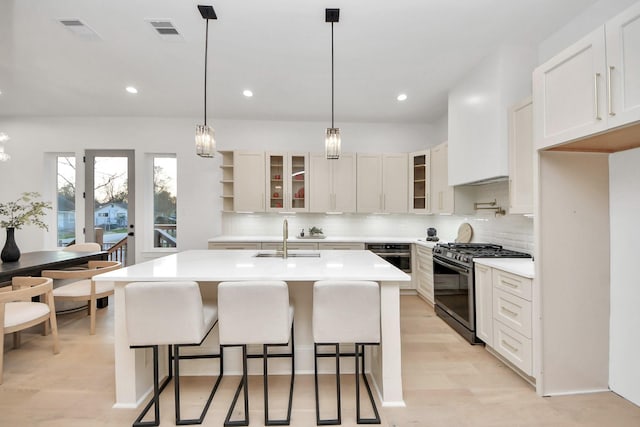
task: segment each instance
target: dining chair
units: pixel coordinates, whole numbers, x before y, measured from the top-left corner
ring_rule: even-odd
[[[64,251],[87,252],[98,252],[102,251],[102,247],[98,243],[92,242],[88,242],[86,243],[78,243],[69,245],[63,248]]]
[[[120,261],[89,261],[87,270],[46,270],[42,271],[41,275],[52,279],[61,280],[76,280],[70,283],[52,289],[56,301],[88,301],[88,313],[90,317],[90,334],[94,336],[95,330],[97,303],[97,299],[113,295],[114,291],[113,283],[107,282],[96,282],[92,280],[93,276],[118,269],[122,267]]]
[[[102,251],[102,248],[100,244],[93,242],[89,242],[85,243],[76,243],[66,246],[62,249],[63,251],[78,252],[87,252],[89,253]],[[72,266],[63,269],[67,270],[84,270],[88,268],[88,266],[85,262],[85,264]]]
[[[52,291],[52,279],[40,277],[12,277],[12,290],[0,292],[0,385],[3,381],[4,335],[14,333],[14,348],[20,348],[20,331],[42,323],[46,326],[50,326],[51,334],[53,338],[53,354],[59,354],[59,345],[54,303]],[[44,295],[45,302],[36,302],[31,298]],[[46,327],[43,334],[47,334]]]

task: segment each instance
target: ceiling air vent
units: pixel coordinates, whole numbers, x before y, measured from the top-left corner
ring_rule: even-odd
[[[157,19],[147,19],[147,20],[156,34],[160,37],[165,40],[172,41],[179,41],[183,40],[182,36],[175,27],[171,21],[165,19],[161,20]]]
[[[91,28],[80,20],[78,19],[71,18],[67,19],[57,19],[61,24],[75,35],[85,38],[90,39],[98,39],[100,38],[96,32]]]

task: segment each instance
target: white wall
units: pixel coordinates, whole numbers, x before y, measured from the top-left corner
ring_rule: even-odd
[[[448,140],[448,115],[444,114],[442,117],[433,123],[433,135],[436,142],[435,146],[440,143]]]
[[[47,164],[47,152],[73,152],[80,159],[86,149],[136,149],[136,154],[136,231],[138,256],[149,247],[143,243],[150,240],[151,206],[142,189],[149,186],[150,175],[145,164],[145,153],[176,153],[178,161],[178,193],[179,249],[206,248],[206,238],[221,233],[220,176],[220,159],[202,159],[195,155],[193,137],[195,125],[200,120],[183,118],[21,118],[0,120],[0,128],[13,138],[6,144],[6,151],[12,155],[11,160],[0,164],[0,200],[7,201],[17,198],[20,193],[27,191],[38,191],[48,196],[47,200],[54,200],[55,175]],[[326,123],[259,121],[214,120],[218,149],[231,149],[323,151]],[[340,123],[344,151],[375,152],[406,152],[424,149],[441,141],[432,137],[431,126],[421,124]],[[34,227],[27,227],[17,232],[17,240],[21,251],[31,251],[53,246],[52,230],[48,234]],[[4,244],[5,235],[1,234],[0,245]],[[83,191],[83,185],[78,185],[78,192]],[[53,215],[49,219],[53,225]]]
[[[636,245],[640,240],[640,229],[636,223],[640,210],[640,148],[613,154],[609,157],[610,165],[610,190],[611,256],[611,300],[609,374],[609,385],[612,390],[640,406],[640,342],[637,337],[640,329],[640,279],[638,274]]]
[[[600,0],[582,12],[564,26],[541,43],[538,49],[538,55],[539,63],[542,64],[565,48],[571,45],[607,21],[638,1],[639,0]]]

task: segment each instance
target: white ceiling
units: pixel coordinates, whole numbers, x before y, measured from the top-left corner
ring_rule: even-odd
[[[336,126],[345,121],[417,122],[426,124],[446,114],[447,91],[475,64],[504,41],[537,44],[597,0],[280,0],[276,1],[258,0],[0,0],[0,116],[203,116],[204,37],[205,23],[195,5],[213,4],[219,19],[209,23],[209,118],[330,121],[330,24],[324,22],[325,7],[340,7],[340,22],[334,26],[335,58],[335,104]],[[181,41],[165,41],[152,31],[148,19],[170,19],[182,35]],[[92,41],[75,35],[56,20],[76,17],[92,28],[101,38]],[[126,85],[136,85],[140,93],[132,96],[124,91]],[[253,99],[241,96],[246,87],[255,93]],[[401,91],[409,96],[405,102],[395,101]]]

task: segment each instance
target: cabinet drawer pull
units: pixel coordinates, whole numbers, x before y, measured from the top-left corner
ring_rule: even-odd
[[[507,314],[512,317],[518,317],[518,313],[514,311],[508,309],[504,307],[501,307],[501,310]]]
[[[599,98],[598,94],[599,82],[600,73],[596,73],[594,77],[594,84],[595,98],[594,96],[595,102],[595,115],[596,115],[595,119],[598,120],[602,120],[599,109]]]
[[[609,66],[608,69],[608,108],[609,116],[614,116],[617,114],[613,111],[612,98],[612,71],[616,68],[613,66]]]
[[[519,288],[519,284],[517,283],[511,282],[507,280],[504,278],[502,278],[501,283],[511,288],[515,289]]]
[[[502,345],[512,351],[512,352],[516,353],[520,350],[519,349],[513,346],[504,340],[501,340]]]

